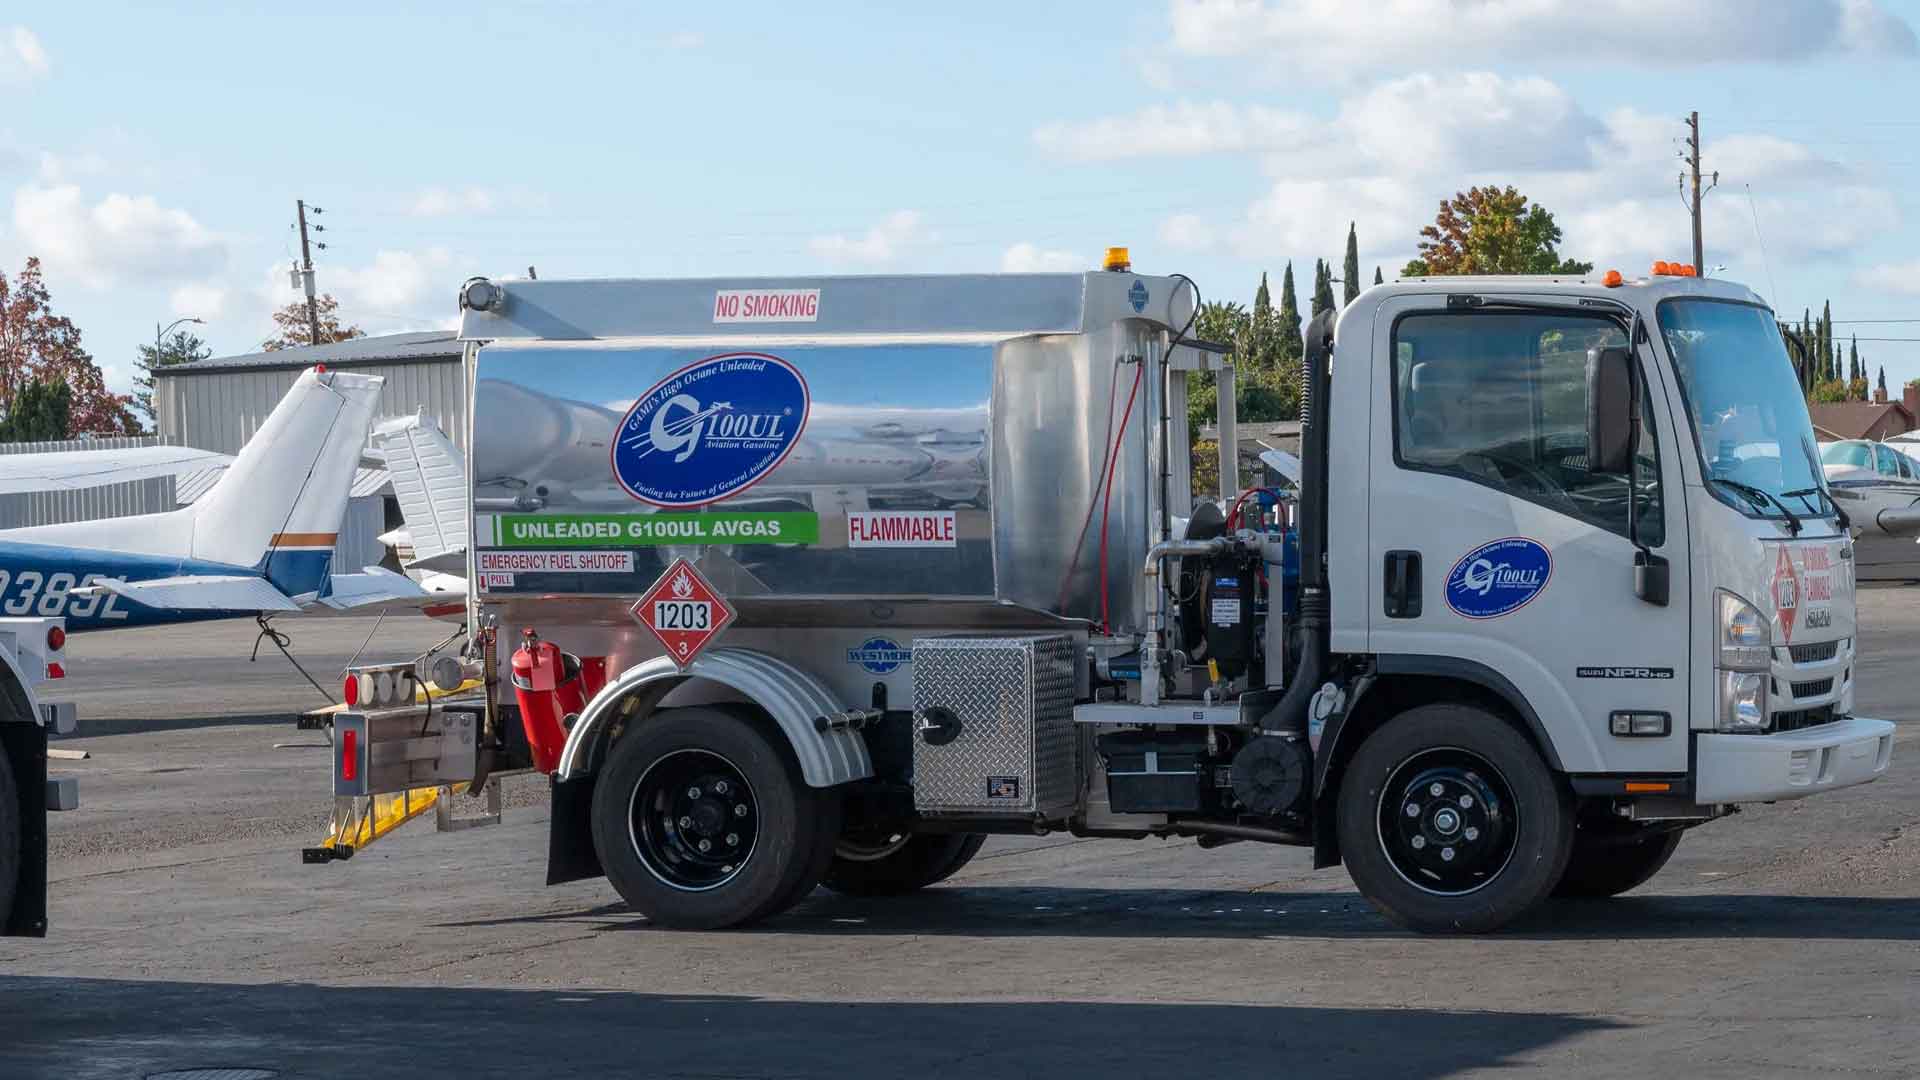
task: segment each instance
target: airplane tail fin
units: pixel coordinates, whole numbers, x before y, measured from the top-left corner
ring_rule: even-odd
[[[384,380],[379,376],[314,369],[304,371],[214,486],[187,510],[192,519],[191,557],[255,568],[290,598],[326,592],[337,535]]]
[[[434,422],[422,414],[385,421],[375,429],[371,441],[383,456],[403,516],[412,551],[407,563],[409,569],[465,574],[469,524],[467,479],[463,454]]]

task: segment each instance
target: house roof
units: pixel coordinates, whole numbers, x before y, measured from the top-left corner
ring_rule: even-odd
[[[1864,438],[1890,410],[1899,413],[1896,423],[1900,433],[1916,428],[1916,418],[1901,402],[1890,401],[1885,403],[1859,402],[1815,403],[1810,405],[1811,418],[1817,433],[1839,440]]]
[[[327,344],[212,358],[194,363],[167,366],[154,371],[156,377],[187,376],[236,370],[302,369],[322,363],[341,366],[450,361],[460,358],[462,346],[451,329],[363,337]]]

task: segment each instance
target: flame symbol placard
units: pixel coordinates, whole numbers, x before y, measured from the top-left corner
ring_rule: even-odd
[[[692,580],[683,570],[671,583],[671,590],[676,599],[685,599],[693,595],[694,589]]]

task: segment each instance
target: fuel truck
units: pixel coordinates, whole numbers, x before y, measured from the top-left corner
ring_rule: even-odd
[[[1240,483],[1232,357],[1192,334],[1199,292],[1186,277],[1135,274],[1121,250],[1091,273],[681,280],[467,281],[459,296],[471,394],[469,613],[457,653],[353,672],[334,739],[335,837],[312,860],[350,856],[388,800],[534,768],[551,776],[550,884],[604,874],[631,907],[663,926],[720,929],[775,916],[815,890],[904,895],[952,876],[995,833],[1301,845],[1321,868],[1344,863],[1360,892],[1397,925],[1428,932],[1490,932],[1555,896],[1611,897],[1658,873],[1686,832],[1750,804],[1802,798],[1874,780],[1889,767],[1894,726],[1854,714],[1856,637],[1851,523],[1826,488],[1808,415],[1772,313],[1750,290],[1661,262],[1651,274],[1408,280],[1377,286],[1305,327],[1299,484]],[[1216,394],[1220,486],[1195,492],[1189,399],[1207,380]]]

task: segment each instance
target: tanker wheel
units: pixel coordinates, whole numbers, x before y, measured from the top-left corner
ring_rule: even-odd
[[[840,838],[822,884],[835,892],[859,896],[885,896],[905,894],[937,883],[957,872],[975,856],[987,839],[986,834],[915,834],[853,831]]]
[[[1607,898],[1626,892],[1646,882],[1661,870],[1677,848],[1681,835],[1679,830],[1625,832],[1581,829],[1576,835],[1572,853],[1565,871],[1553,892],[1556,897]]]
[[[627,904],[662,926],[690,929],[715,929],[742,925],[783,912],[817,885],[840,829],[840,793],[807,786],[786,739],[763,713],[748,707],[707,706],[660,710],[619,739],[595,787],[592,815],[593,841],[608,877]]]
[[[21,822],[18,795],[8,754],[0,748],[0,928],[4,928],[11,917],[20,869]]]
[[[1342,857],[1358,889],[1390,920],[1409,929],[1431,933],[1476,933],[1497,929],[1538,905],[1560,880],[1571,852],[1574,823],[1570,795],[1531,743],[1501,716],[1475,706],[1449,703],[1420,706],[1393,718],[1364,741],[1344,772],[1337,799],[1337,825]]]

